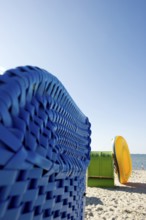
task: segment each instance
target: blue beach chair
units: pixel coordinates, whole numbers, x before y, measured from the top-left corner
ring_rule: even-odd
[[[89,163],[90,147],[90,124],[88,118],[82,113],[59,80],[48,72],[37,67],[25,66],[27,67],[20,67],[6,71],[4,75],[0,76],[0,220],[50,220],[71,219],[73,220],[84,219],[84,203],[85,179],[86,169]]]

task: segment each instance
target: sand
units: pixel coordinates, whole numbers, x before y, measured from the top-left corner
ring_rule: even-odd
[[[85,216],[85,220],[103,220],[101,219],[108,220],[125,220],[123,219],[132,220],[146,220],[146,171],[144,170],[138,171],[140,170],[136,171],[133,171],[131,176],[129,179],[128,183],[125,185],[120,184],[118,180],[116,173],[115,176],[115,187],[113,188],[98,188],[92,187],[94,188],[88,187],[86,189],[86,195]]]

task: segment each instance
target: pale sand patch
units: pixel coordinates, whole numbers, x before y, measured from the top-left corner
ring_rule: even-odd
[[[146,220],[146,173],[145,169],[140,171],[133,171],[131,176],[127,184],[125,185],[120,184],[117,178],[117,175],[115,175],[115,187],[113,188],[93,188],[87,187],[86,190],[86,195],[85,216],[85,220],[125,220],[123,219],[132,220]]]

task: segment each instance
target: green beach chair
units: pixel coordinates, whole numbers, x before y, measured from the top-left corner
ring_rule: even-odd
[[[101,151],[103,152],[96,151],[92,151],[90,154],[90,163],[88,167],[88,176],[87,185],[90,187],[114,187],[114,171],[113,156],[113,152],[111,151]]]

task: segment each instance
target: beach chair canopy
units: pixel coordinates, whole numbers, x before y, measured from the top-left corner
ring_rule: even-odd
[[[123,183],[127,183],[130,176],[132,172],[132,161],[128,145],[125,139],[121,136],[116,136],[113,142],[113,147],[114,157],[115,165],[117,170],[119,181],[119,182],[123,184]]]
[[[84,207],[85,179],[86,169],[89,163],[90,155],[90,124],[88,119],[82,112],[75,103],[60,81],[56,77],[44,70],[37,67],[27,66],[6,71],[0,78],[0,220],[44,220],[42,219],[53,220],[68,219],[77,220],[84,219]]]
[[[88,186],[109,186],[114,186],[114,170],[113,159],[113,155],[111,151],[102,151],[104,152],[98,151],[91,151],[90,156],[90,163],[88,169]]]

